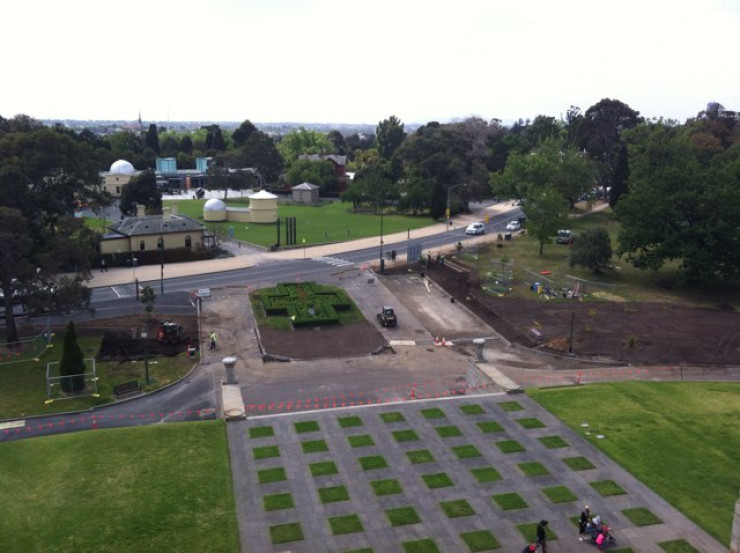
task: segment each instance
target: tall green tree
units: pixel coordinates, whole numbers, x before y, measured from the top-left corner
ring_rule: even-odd
[[[234,131],[232,134],[232,138],[236,147],[240,147],[244,146],[247,141],[250,137],[257,129],[251,122],[251,121],[247,119],[240,124]]]
[[[385,159],[389,160],[406,137],[406,133],[404,129],[404,125],[398,117],[392,115],[391,117],[379,122],[376,128],[376,142],[379,154]]]
[[[84,232],[78,231],[82,221],[77,221],[77,228],[70,222],[77,202],[91,200],[99,194],[99,178],[92,146],[63,133],[31,124],[24,118],[25,124],[15,125],[15,118],[9,122],[9,129],[18,128],[0,136],[0,195],[3,205],[2,232],[5,236],[0,242],[0,286],[5,300],[6,337],[9,342],[17,341],[18,335],[13,314],[13,298],[27,298],[44,292],[52,295],[56,305],[61,308],[61,295],[52,293],[58,286],[58,273],[77,269],[79,278],[71,280],[71,285],[82,287],[84,282],[90,275],[89,270],[95,241],[86,240]],[[56,247],[67,242],[81,249],[69,257]],[[65,248],[64,252],[73,253]]]
[[[60,361],[60,374],[63,378],[61,382],[61,389],[67,393],[72,393],[82,391],[85,385],[84,375],[85,370],[83,353],[77,341],[74,322],[70,320],[67,325],[63,341],[63,349]]]
[[[336,130],[332,130],[328,133],[327,137],[333,147],[333,153],[339,155],[347,155],[348,149],[346,141],[343,135],[340,131]]]
[[[568,203],[563,197],[560,192],[551,187],[542,187],[531,190],[523,205],[523,210],[527,218],[527,232],[539,242],[539,254],[543,255],[543,245],[552,243],[552,238],[559,230],[567,225],[569,209]]]
[[[336,176],[332,167],[328,162],[322,161],[318,161],[298,160],[292,164],[286,175],[286,181],[291,187],[305,182],[309,182],[320,187],[320,194],[324,195],[337,193],[337,181]]]
[[[156,184],[156,177],[153,171],[149,170],[133,177],[127,184],[123,186],[119,203],[119,208],[123,214],[131,216],[136,214],[136,206],[139,204],[146,206],[150,211],[159,211],[162,207],[162,195]]]
[[[284,161],[271,137],[262,131],[257,130],[251,133],[243,146],[240,156],[243,167],[249,167],[257,169],[264,182],[271,183],[277,182],[284,166]]]
[[[306,128],[302,126],[291,131],[283,137],[277,145],[278,150],[281,154],[288,166],[297,160],[299,155],[308,154],[331,154],[333,147],[326,134]]]
[[[161,152],[161,150],[157,126],[154,124],[150,124],[147,131],[145,138],[145,148],[148,148],[154,151],[158,156]]]
[[[701,163],[695,146],[681,128],[660,122],[641,125],[626,134],[630,163],[629,190],[616,206],[615,213],[621,224],[617,253],[638,268],[656,271],[668,261],[677,260],[681,278],[689,284],[709,284],[734,281],[740,276],[740,192],[740,146],[735,146],[707,166]]]
[[[639,113],[620,101],[606,98],[589,108],[585,113],[579,125],[580,144],[596,163],[599,179],[599,183],[605,196],[609,187],[613,186],[618,161],[622,147],[621,133],[638,125],[642,120]]]
[[[213,138],[213,148],[219,152],[223,152],[227,149],[225,140],[221,129],[217,128],[214,133]]]
[[[562,139],[549,138],[543,141],[538,148],[530,153],[513,153],[508,156],[506,167],[503,172],[493,174],[491,180],[494,195],[506,198],[520,198],[526,200],[543,188],[553,188],[572,207],[579,196],[592,188],[594,181],[594,175],[591,162],[576,149],[567,147]]]

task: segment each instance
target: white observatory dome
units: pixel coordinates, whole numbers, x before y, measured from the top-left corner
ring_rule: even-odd
[[[227,210],[225,204],[221,199],[212,198],[206,201],[203,208],[204,212],[209,211],[217,211],[219,212]]]
[[[133,165],[129,162],[125,160],[117,160],[111,165],[110,169],[110,173],[116,174],[127,175],[134,175],[136,171]]]

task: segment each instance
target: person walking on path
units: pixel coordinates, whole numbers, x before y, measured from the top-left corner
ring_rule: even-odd
[[[101,272],[106,272],[108,271],[105,258],[101,258]]]
[[[586,537],[586,530],[587,526],[591,521],[590,505],[586,505],[580,516],[579,523],[579,538],[582,542]]]
[[[215,351],[216,347],[217,337],[215,331],[211,332],[211,333],[209,337],[210,341],[210,349]]]
[[[541,520],[537,527],[536,532],[536,539],[537,543],[542,549],[542,553],[548,553],[546,533],[545,527],[549,524],[547,520]]]

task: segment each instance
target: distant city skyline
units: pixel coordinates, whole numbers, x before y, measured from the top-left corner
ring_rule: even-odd
[[[663,117],[684,122],[714,101],[740,112],[740,75],[732,65],[740,23],[740,0],[625,0],[617,4],[578,0],[528,0],[516,2],[464,0],[454,3],[378,0],[370,4],[330,0],[184,0],[130,1],[113,8],[92,0],[38,0],[7,5],[1,10],[7,23],[0,37],[6,79],[0,93],[0,115],[7,118],[22,113],[38,119],[117,120],[176,121],[244,121],[374,125],[394,114],[408,125],[459,120],[472,116],[511,122],[543,115],[562,118],[572,104],[584,110],[606,97],[620,100],[647,117]]]

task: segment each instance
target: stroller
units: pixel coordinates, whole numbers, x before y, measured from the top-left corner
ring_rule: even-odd
[[[608,546],[616,545],[616,540],[612,533],[612,529],[601,521],[600,517],[596,516],[586,527],[586,534],[589,536],[591,544],[595,545],[598,549],[602,549]]]

